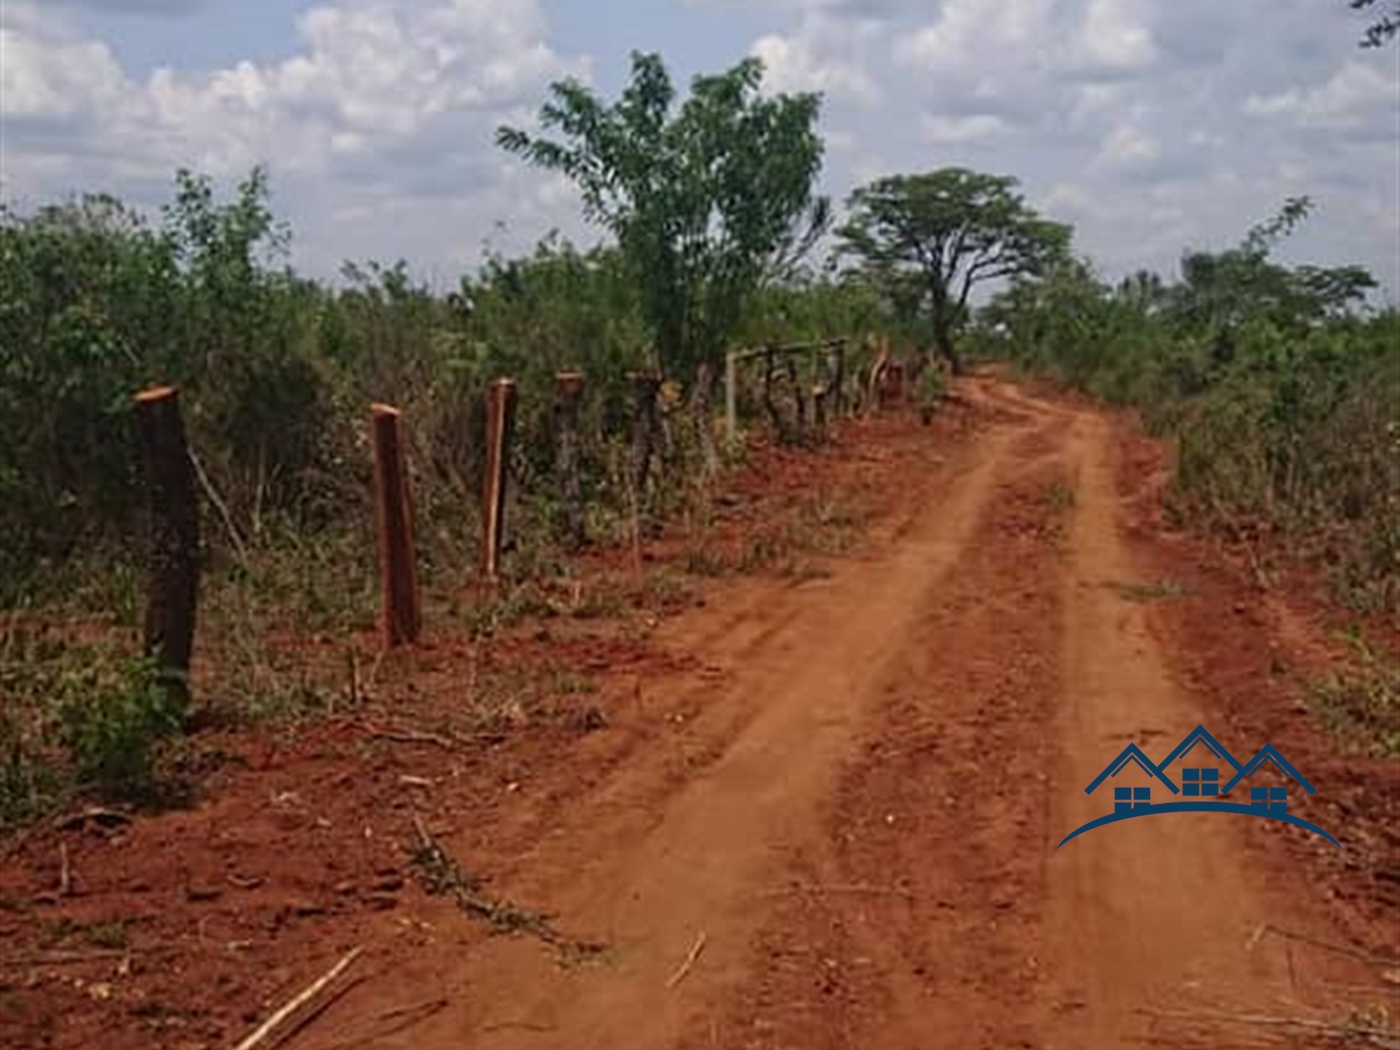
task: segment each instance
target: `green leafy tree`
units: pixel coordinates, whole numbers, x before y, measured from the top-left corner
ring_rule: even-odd
[[[858,256],[869,273],[883,285],[900,312],[917,311],[928,318],[936,352],[960,372],[963,365],[955,345],[955,333],[966,321],[971,290],[980,283],[1039,273],[1066,253],[1071,236],[1071,227],[1042,219],[1015,190],[1017,179],[947,167],[927,174],[886,177],[855,191],[850,199],[851,217],[839,231],[842,253]]]
[[[1359,265],[1330,268],[1307,266],[1290,269],[1270,259],[1275,246],[1312,213],[1314,203],[1307,197],[1289,198],[1274,217],[1250,229],[1238,247],[1217,253],[1191,252],[1182,257],[1182,282],[1175,291],[1175,313],[1185,327],[1208,331],[1218,342],[1226,356],[1235,331],[1251,321],[1266,321],[1284,330],[1306,328],[1325,318],[1344,316],[1377,285],[1374,277]]]
[[[829,205],[813,193],[824,149],[815,128],[821,100],[814,94],[761,96],[762,66],[756,59],[747,59],[721,75],[694,78],[689,97],[677,109],[675,89],[659,55],[633,53],[631,83],[611,105],[574,80],[555,83],[539,114],[542,127],[559,132],[560,140],[540,138],[509,126],[498,129],[497,144],[543,168],[565,174],[581,189],[586,218],[607,228],[616,238],[640,294],[642,309],[665,369],[687,379],[715,366],[725,344],[743,324],[746,308],[768,275],[786,270],[815,243],[829,219]]]

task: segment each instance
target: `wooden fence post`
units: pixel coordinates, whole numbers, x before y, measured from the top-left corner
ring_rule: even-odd
[[[189,677],[196,622],[200,565],[199,509],[190,456],[176,387],[151,388],[134,396],[150,501],[151,523],[148,594],[142,651],[159,665],[168,690],[183,701],[189,701]]]
[[[657,400],[661,384],[661,378],[653,373],[637,372],[632,374],[635,396],[633,426],[633,480],[639,506],[643,501],[652,460],[655,454],[655,440],[659,424]]]
[[[371,408],[376,487],[376,514],[379,536],[382,610],[381,629],[385,649],[415,644],[421,634],[421,610],[417,579],[412,505],[402,430],[402,413],[397,407],[374,403]]]
[[[845,342],[837,344],[834,352],[835,356],[832,379],[829,388],[834,394],[832,408],[837,417],[845,411],[847,401],[845,390]]]
[[[556,466],[560,488],[560,498],[564,510],[566,538],[571,548],[576,550],[582,547],[586,539],[583,511],[579,456],[579,429],[580,407],[583,377],[579,372],[561,372],[556,375],[557,389],[556,415],[557,457]]]
[[[509,462],[516,398],[516,384],[513,379],[501,378],[492,383],[488,394],[486,468],[483,492],[481,574],[488,583],[494,583],[498,577],[500,556],[503,544],[507,469]]]
[[[707,479],[715,476],[718,472],[720,464],[719,452],[715,440],[711,410],[711,400],[714,383],[714,372],[709,362],[704,362],[698,366],[689,406],[692,423],[701,452],[703,475]]]
[[[737,415],[737,351],[731,349],[726,355],[725,391],[726,439],[732,449],[738,438]]]

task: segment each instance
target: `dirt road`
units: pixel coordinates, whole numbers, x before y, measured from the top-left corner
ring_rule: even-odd
[[[1331,1023],[1382,1005],[1397,1017],[1400,967],[1374,959],[1400,950],[1400,766],[1348,757],[1295,705],[1298,683],[1328,666],[1312,624],[1196,558],[1160,521],[1161,451],[1102,410],[984,376],[959,383],[957,400],[933,427],[858,422],[826,453],[764,451],[786,459],[729,479],[732,537],[745,544],[793,522],[754,520],[754,509],[814,495],[836,515],[845,494],[874,495],[875,526],[857,552],[817,566],[710,581],[703,605],[636,628],[635,611],[601,623],[562,616],[480,644],[449,629],[381,674],[399,690],[282,736],[252,733],[204,743],[206,754],[230,749],[196,807],[107,826],[39,828],[15,841],[0,874],[0,1046],[209,1050],[230,1047],[354,944],[364,948],[348,990],[284,1045],[295,1050],[742,1050],[1336,1046],[1271,1022],[1281,1017]],[[1338,833],[1346,853],[1295,827],[1223,814],[1167,813],[1106,826],[1059,846],[1073,829],[1112,810],[1115,786],[1165,790],[1132,766],[1089,796],[1084,788],[1131,741],[1157,761],[1199,724],[1245,762],[1268,739],[1318,781],[1315,798],[1289,786],[1288,810]],[[598,680],[564,725],[528,724],[479,744],[433,735],[465,729],[481,655],[539,675],[548,651]],[[464,915],[450,896],[423,893],[415,814],[494,913]],[[382,733],[385,718],[433,733]],[[1200,747],[1172,768],[1213,764]],[[1265,769],[1249,785],[1285,783]]]
[[[636,704],[668,727],[585,785],[561,781],[486,842],[446,812],[434,827],[452,852],[489,872],[492,887],[548,912],[568,935],[607,943],[601,956],[564,958],[534,938],[458,935],[462,922],[446,904],[428,920],[437,935],[348,998],[349,1012],[368,1018],[414,999],[445,999],[447,1007],[409,1030],[372,1041],[382,1048],[1064,1047],[1259,1045],[1259,1028],[1166,1016],[1208,1013],[1303,1016],[1377,993],[1374,972],[1333,952],[1296,957],[1292,943],[1259,934],[1269,923],[1321,941],[1339,941],[1325,901],[1284,856],[1283,833],[1247,819],[1177,813],[1109,826],[1056,849],[1066,833],[1112,806],[1083,788],[1129,740],[1160,753],[1214,713],[1185,680],[1176,642],[1130,593],[1149,579],[1125,545],[1115,431],[1098,412],[1051,403],[987,378],[963,391],[998,419],[968,446],[910,479],[904,514],[828,577],[785,588],[752,581],[726,590],[724,600],[662,627],[659,644],[697,657],[704,671],[681,687],[666,678],[638,682]],[[1227,741],[1247,756],[1263,741]]]

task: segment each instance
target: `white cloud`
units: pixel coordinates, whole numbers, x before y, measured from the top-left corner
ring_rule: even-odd
[[[119,105],[127,86],[123,72],[105,44],[79,36],[75,23],[65,18],[47,18],[38,8],[19,1],[0,7],[0,117],[23,119],[73,119],[90,117]]]
[[[1154,162],[1162,156],[1161,142],[1140,127],[1130,124],[1124,124],[1116,128],[1107,136],[1097,157],[1097,161],[1113,166],[1122,167]]]
[[[1146,24],[1138,0],[1089,0],[1079,31],[1079,55],[1084,69],[1110,73],[1130,73],[1144,70],[1156,60],[1156,48],[1151,31]]]
[[[1400,136],[1400,80],[1370,64],[1353,59],[1345,64],[1323,83],[1310,89],[1294,89],[1270,95],[1250,95],[1243,108],[1248,115],[1264,117],[1283,116],[1303,127],[1339,132],[1384,128],[1385,116],[1389,115],[1389,133]]]
[[[938,115],[928,115],[920,122],[925,139],[936,145],[960,145],[986,143],[996,139],[1008,130],[1008,123],[1000,117],[993,115],[974,115],[966,117],[950,117]]]
[[[728,65],[714,47],[767,59],[770,90],[822,90],[828,147],[824,189],[838,198],[876,176],[961,163],[1020,177],[1038,207],[1078,224],[1080,243],[1110,274],[1148,266],[1171,270],[1184,246],[1229,244],[1291,194],[1313,195],[1320,212],[1287,243],[1303,259],[1367,264],[1400,291],[1394,201],[1400,197],[1396,52],[1358,52],[1355,15],[1342,4],[1283,4],[1269,0],[681,0],[718,15],[702,43],[677,32],[673,4],[651,4],[640,46],[660,49],[673,67]],[[0,112],[5,124],[0,186],[22,206],[79,189],[108,189],[148,206],[166,198],[171,170],[182,163],[229,179],[261,160],[271,165],[277,210],[294,224],[301,265],[332,274],[343,257],[405,258],[449,270],[469,262],[487,235],[506,251],[525,246],[555,225],[576,236],[583,229],[570,185],[516,163],[492,144],[498,123],[530,125],[548,82],[567,72],[589,75],[578,41],[559,40],[544,16],[572,0],[326,0],[292,24],[262,29],[280,57],[136,74],[121,65],[124,38],[111,17],[93,20],[113,37],[85,31],[79,17],[125,10],[193,12],[160,28],[169,35],[203,32],[198,0],[0,0]],[[603,48],[614,80],[625,74],[624,42],[606,27],[559,19]]]
[[[348,209],[384,239],[376,254],[414,254],[405,232],[418,229],[427,243],[442,241],[443,214],[464,214],[488,200],[504,217],[556,208],[564,221],[572,211],[552,189],[543,199],[533,195],[542,178],[518,171],[492,141],[498,122],[529,122],[548,81],[569,73],[587,74],[586,63],[566,61],[548,45],[546,21],[534,0],[421,0],[407,4],[373,0],[337,0],[305,11],[296,25],[301,49],[284,61],[191,72],[157,69],[142,81],[126,75],[106,45],[85,35],[78,22],[32,4],[7,0],[0,11],[4,50],[0,102],[7,138],[1,174],[8,197],[50,192],[55,180],[53,157],[67,155],[71,181],[85,190],[137,178],[147,186],[184,165],[224,178],[243,174],[257,163],[269,165],[278,197],[297,206],[294,225],[313,252],[347,235],[333,220]]]
[[[1010,74],[1009,86],[1014,88],[1045,73],[1059,73],[1075,79],[1131,74],[1147,68],[1157,58],[1154,41],[1139,0],[1081,0],[1069,4],[1055,0],[1004,0],[998,4],[980,0],[946,0],[936,20],[900,40],[895,49],[895,59],[905,67],[941,79],[977,82],[985,94],[996,94],[994,85]]]
[[[882,35],[882,23],[869,20],[834,20],[817,13],[803,19],[792,35],[768,34],[756,40],[750,51],[765,64],[767,88],[776,92],[821,91],[831,102],[849,102],[870,107],[881,101],[881,92],[872,70],[868,67],[872,46]]]

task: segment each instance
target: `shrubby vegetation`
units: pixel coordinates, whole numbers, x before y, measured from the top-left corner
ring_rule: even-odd
[[[1145,410],[1151,424],[1178,441],[1177,511],[1249,539],[1272,528],[1328,559],[1342,593],[1360,607],[1400,613],[1400,316],[1358,310],[1373,281],[1359,268],[1282,267],[1271,251],[1310,208],[1296,200],[1228,252],[1187,254],[1175,284],[1145,272],[1112,287],[1070,252],[1070,230],[1029,210],[1011,178],[950,169],[884,179],[854,191],[841,237],[846,250],[820,266],[811,253],[832,226],[832,207],[813,192],[822,153],[815,96],[762,96],[756,62],[696,81],[682,104],[659,59],[636,55],[631,85],[610,105],[573,83],[556,86],[541,116],[560,142],[501,129],[501,145],[573,178],[609,241],[585,251],[551,235],[524,258],[491,257],[447,296],[417,282],[406,264],[347,264],[338,285],[306,280],[286,265],[291,233],[270,211],[267,174],[255,169],[225,200],[206,177],[182,170],[160,215],[146,217],[109,196],[88,195],[23,214],[0,208],[0,610],[0,825],[36,812],[66,789],[47,759],[62,746],[76,781],[112,794],[149,792],[156,746],[181,731],[190,712],[171,706],[143,662],[76,644],[86,618],[133,628],[138,617],[143,498],[132,433],[132,393],[154,384],[179,385],[207,514],[203,647],[225,670],[212,705],[273,718],[317,708],[317,690],[261,641],[280,628],[327,630],[372,624],[376,605],[368,405],[384,400],[405,410],[420,551],[429,582],[467,574],[475,556],[485,385],[502,374],[516,378],[520,393],[507,570],[518,580],[564,573],[551,429],[556,372],[577,368],[587,376],[580,449],[589,534],[603,540],[627,537],[637,518],[696,500],[717,463],[709,395],[724,348],[747,344],[877,336],[957,366],[961,344]],[[639,493],[630,450],[636,371],[660,369],[671,383],[661,472]],[[943,372],[929,366],[918,373],[919,410],[930,415],[943,394]],[[994,277],[1010,283],[974,316],[971,286]],[[920,264],[935,249],[947,265]]]
[[[1310,211],[1309,201],[1290,200],[1276,218],[1249,231],[1238,247],[1220,253],[1187,253],[1175,284],[1145,272],[1110,286],[1083,260],[1066,258],[1045,275],[1016,282],[990,302],[979,317],[977,340],[984,353],[1003,356],[1113,402],[1142,407],[1150,426],[1178,443],[1173,506],[1183,517],[1252,542],[1268,531],[1329,564],[1340,594],[1356,607],[1400,616],[1400,314],[1360,309],[1375,280],[1361,268],[1286,267],[1271,259],[1272,248]]]

